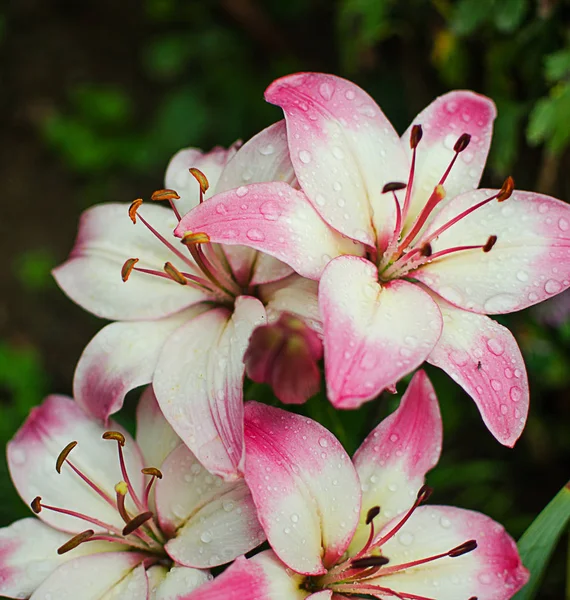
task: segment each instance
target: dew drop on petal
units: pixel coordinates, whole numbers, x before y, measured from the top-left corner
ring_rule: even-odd
[[[268,144],[259,148],[259,153],[266,156],[271,155],[275,152],[275,148],[272,144]]]
[[[504,348],[500,342],[500,341],[495,338],[489,338],[487,341],[487,346],[488,348],[494,355],[499,356],[503,354],[504,352]]]
[[[275,221],[279,218],[281,214],[281,210],[279,206],[276,202],[270,200],[263,203],[260,207],[260,211],[264,218],[269,221]]]
[[[545,284],[544,288],[546,293],[551,294],[555,294],[559,292],[560,292],[561,288],[562,288],[561,283],[553,279],[549,279]]]
[[[334,87],[328,82],[324,82],[320,85],[319,90],[320,94],[323,98],[324,100],[329,101],[332,97],[334,93]]]
[[[526,282],[529,278],[527,271],[519,270],[516,274],[517,279],[522,282]]]
[[[400,544],[405,546],[409,546],[414,542],[414,538],[413,534],[404,531],[398,535],[398,540]]]
[[[254,228],[252,228],[247,231],[246,235],[249,240],[254,241],[261,241],[265,240],[265,235],[261,230]]]
[[[569,224],[568,220],[562,217],[562,218],[559,219],[558,224],[560,230],[563,231],[567,231],[569,228]]]
[[[299,158],[304,164],[308,164],[310,163],[312,158],[311,153],[305,150],[303,150],[299,152]]]
[[[354,100],[355,96],[355,92],[354,91],[350,89],[345,92],[345,97],[349,100]]]
[[[522,390],[517,386],[513,386],[510,390],[510,394],[509,392],[510,397],[513,402],[518,402],[521,400],[522,396]]]
[[[248,192],[248,188],[244,186],[241,186],[237,188],[235,194],[239,197],[244,197]]]
[[[328,442],[326,438],[322,437],[321,437],[318,442],[320,446],[324,448],[328,446]]]
[[[213,537],[211,532],[209,531],[204,531],[200,536],[200,540],[204,543],[209,543],[212,541]]]

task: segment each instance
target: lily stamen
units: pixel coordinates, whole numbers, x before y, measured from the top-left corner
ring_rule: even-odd
[[[156,190],[156,191],[152,193],[151,198],[152,201],[159,201],[168,200],[169,203],[178,221],[181,221],[181,216],[173,200],[181,199],[176,191],[169,189]]]

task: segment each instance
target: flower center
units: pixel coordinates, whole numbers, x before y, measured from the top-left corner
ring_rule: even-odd
[[[435,600],[427,596],[397,591],[383,584],[381,578],[448,557],[455,558],[477,549],[477,541],[469,540],[445,552],[399,564],[393,564],[382,552],[382,546],[402,529],[419,505],[427,500],[433,491],[424,485],[419,491],[413,505],[402,517],[392,529],[382,535],[375,533],[374,520],[380,512],[380,507],[376,506],[368,511],[366,523],[370,528],[368,540],[358,553],[331,568],[326,575],[308,579],[304,586],[310,591],[327,590],[350,597],[377,597],[381,594],[402,600]],[[468,600],[478,600],[474,596]]]
[[[231,302],[244,291],[235,278],[228,260],[220,246],[211,244],[208,236],[204,233],[187,233],[182,240],[189,254],[183,252],[177,248],[146,220],[138,211],[143,202],[142,198],[131,202],[128,212],[133,224],[137,224],[137,219],[183,264],[183,270],[178,269],[169,261],[164,264],[162,271],[138,265],[140,258],[129,258],[124,263],[121,272],[122,280],[126,282],[133,271],[167,279],[182,285],[198,288],[222,302]],[[178,221],[182,218],[174,202],[181,197],[174,190],[162,189],[154,192],[151,196],[152,201],[168,201]],[[200,191],[200,202],[202,202],[209,183],[205,175],[197,169],[191,167],[190,172],[198,182]]]
[[[454,146],[454,155],[430,196],[405,235],[403,233],[405,219],[410,207],[414,181],[417,148],[423,136],[421,125],[413,125],[410,137],[410,146],[412,150],[412,159],[407,183],[399,182],[390,182],[383,187],[382,194],[392,193],[396,211],[396,221],[392,238],[384,251],[375,250],[379,256],[378,266],[381,282],[403,277],[423,265],[457,253],[472,250],[490,251],[497,241],[497,236],[492,233],[484,244],[462,245],[444,249],[434,253],[430,244],[446,230],[475,211],[494,200],[501,202],[510,197],[514,188],[514,180],[509,176],[498,193],[472,206],[442,225],[437,230],[426,236],[421,234],[437,206],[445,199],[445,183],[460,153],[467,149],[472,137],[465,132],[458,138]],[[395,192],[406,189],[403,206],[401,207]]]
[[[168,557],[164,551],[165,536],[158,526],[155,515],[149,508],[150,493],[155,480],[163,477],[159,469],[152,467],[142,469],[142,474],[150,476],[142,497],[138,496],[128,475],[123,451],[126,439],[119,431],[108,431],[103,434],[103,439],[117,442],[119,463],[123,479],[114,486],[115,494],[114,498],[86,475],[68,457],[77,444],[76,440],[71,442],[62,450],[56,461],[56,472],[61,473],[62,466],[67,465],[81,480],[117,512],[124,524],[121,528],[84,513],[45,504],[39,495],[31,503],[32,510],[38,515],[43,509],[67,515],[94,525],[96,530],[90,528],[78,534],[69,540],[58,549],[58,554],[63,554],[88,541],[102,541],[115,542],[149,554],[158,560]],[[129,510],[125,504],[128,495],[136,511]]]

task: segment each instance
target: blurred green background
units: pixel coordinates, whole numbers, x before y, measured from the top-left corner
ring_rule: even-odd
[[[70,393],[73,370],[82,348],[103,323],[75,306],[55,287],[49,269],[65,259],[72,245],[80,212],[92,204],[105,201],[130,201],[159,187],[168,158],[181,147],[227,145],[281,118],[279,110],[263,102],[263,90],[277,76],[300,70],[321,70],[350,78],[370,92],[400,131],[432,98],[453,88],[469,88],[493,97],[499,110],[492,150],[483,184],[496,187],[511,173],[519,188],[539,191],[564,199],[570,199],[570,2],[559,0],[122,0],[19,0],[0,10],[0,53],[2,58],[0,176],[2,203],[0,334],[0,437],[5,444],[31,409],[48,392]],[[530,418],[524,434],[514,450],[503,449],[486,431],[472,402],[442,373],[430,369],[442,406],[446,430],[443,458],[429,480],[436,490],[432,501],[481,510],[502,522],[516,538],[569,477],[570,435],[570,297],[567,293],[545,304],[502,319],[519,340],[528,365],[532,397]],[[352,413],[336,415],[322,398],[313,399],[305,410],[334,429],[351,452],[371,426],[396,405],[393,396]],[[0,524],[30,514],[11,487],[4,462],[0,466]],[[539,598],[558,600],[564,595],[565,542],[556,552]],[[247,391],[259,399],[259,387]]]

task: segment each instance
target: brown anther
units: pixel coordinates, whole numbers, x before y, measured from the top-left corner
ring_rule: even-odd
[[[369,525],[380,512],[380,506],[375,506],[368,510],[366,521],[366,525]]]
[[[382,193],[392,192],[404,189],[407,187],[407,184],[402,182],[390,182],[386,184],[385,184],[382,190]]]
[[[179,199],[180,197],[177,192],[171,189],[161,189],[153,192],[150,199],[153,201],[159,201],[168,200]]]
[[[134,200],[131,204],[128,210],[129,217],[130,217],[133,224],[136,224],[136,218],[138,209],[141,205],[143,202],[143,200],[139,198],[139,199]]]
[[[463,133],[458,139],[455,144],[453,149],[457,153],[459,153],[465,150],[469,144],[471,139],[471,135],[466,133]]]
[[[413,149],[417,147],[423,135],[423,130],[421,125],[413,125],[410,136],[410,148]]]
[[[418,492],[417,496],[417,500],[422,503],[427,501],[432,494],[433,493],[433,489],[427,485],[423,485]]]
[[[210,238],[206,233],[202,232],[186,232],[183,236],[181,242],[187,246],[204,243],[210,243]]]
[[[127,281],[134,267],[139,260],[138,258],[131,258],[126,260],[121,270],[121,275],[123,282]]]
[[[209,187],[209,183],[207,178],[203,172],[196,168],[193,167],[188,170],[192,175],[198,182],[200,186],[200,189],[203,195],[207,191]]]
[[[75,548],[90,538],[94,535],[94,530],[87,530],[78,534],[69,540],[57,549],[57,554],[61,555]]]
[[[458,557],[465,554],[471,552],[477,548],[477,544],[476,540],[470,540],[466,542],[449,551],[448,554],[449,557]]]
[[[357,568],[380,567],[385,565],[389,563],[389,559],[383,556],[371,556],[355,559],[351,563],[351,568]]]
[[[186,285],[188,282],[184,275],[169,262],[166,262],[164,266],[164,270],[166,273],[172,280],[181,285]]]
[[[422,247],[420,251],[420,254],[425,257],[428,257],[432,255],[432,247],[430,243],[425,243]]]
[[[163,476],[161,471],[159,469],[152,467],[142,468],[141,472],[146,475],[150,475],[159,478],[157,479],[162,479]]]
[[[62,450],[58,457],[56,461],[56,469],[57,473],[61,473],[61,469],[65,461],[70,453],[77,444],[77,441],[72,441]]]
[[[512,194],[514,190],[515,185],[514,180],[511,176],[508,176],[500,190],[498,194],[497,193],[497,198],[498,202],[502,202],[509,198]]]
[[[34,513],[38,514],[41,512],[42,508],[41,502],[41,498],[42,497],[38,496],[30,503],[30,505]]]
[[[109,440],[114,440],[118,442],[121,446],[124,446],[126,442],[124,435],[122,433],[115,431],[107,431],[102,435],[102,439]]]
[[[153,513],[149,511],[147,512],[141,513],[129,521],[122,530],[122,534],[126,536],[132,533],[142,525],[146,522],[153,517]]]
[[[488,253],[494,246],[498,239],[496,235],[490,235],[488,239],[484,246],[482,248],[483,252]]]

